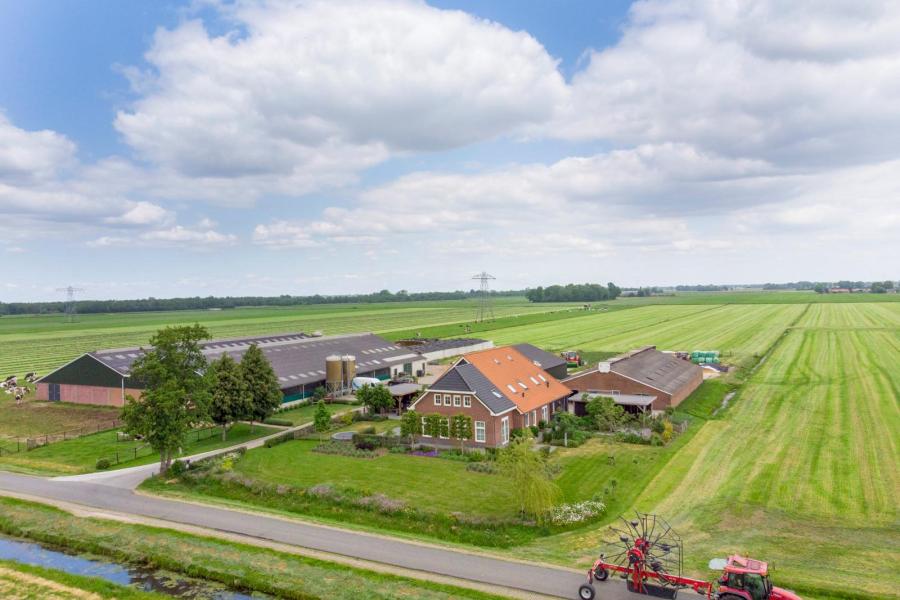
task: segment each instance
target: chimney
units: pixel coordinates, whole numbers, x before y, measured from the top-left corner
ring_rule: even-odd
[[[546,383],[546,387],[548,388],[550,387],[550,383],[548,379],[545,383]]]

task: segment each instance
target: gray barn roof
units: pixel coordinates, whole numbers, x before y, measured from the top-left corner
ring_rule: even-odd
[[[566,361],[560,356],[550,353],[531,344],[527,343],[515,344],[515,348],[529,359],[539,364],[543,370],[552,369],[561,365],[565,365]]]
[[[609,360],[610,370],[668,393],[673,394],[677,392],[694,378],[699,367],[688,361],[680,359],[674,355],[658,351],[654,346],[647,346]]]
[[[398,346],[372,333],[341,335],[324,337],[298,333],[276,335],[213,340],[202,343],[202,351],[210,362],[227,353],[238,362],[251,344],[257,344],[272,365],[282,389],[319,382],[325,379],[325,358],[330,355],[355,355],[358,375],[376,372],[403,363],[422,360],[421,355],[411,349]],[[88,354],[105,365],[123,375],[129,374],[132,364],[142,353],[140,347],[92,352]]]
[[[474,365],[467,363],[457,365],[449,370],[432,385],[430,389],[441,391],[457,391],[474,393],[485,406],[494,413],[499,414],[517,406],[504,393],[491,383]]]

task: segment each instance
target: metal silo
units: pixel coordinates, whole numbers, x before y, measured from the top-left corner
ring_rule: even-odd
[[[342,365],[342,358],[337,355],[331,355],[326,357],[326,390],[330,393],[337,393],[341,392],[343,388]]]

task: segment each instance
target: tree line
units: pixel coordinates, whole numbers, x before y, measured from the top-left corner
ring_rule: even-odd
[[[526,290],[525,297],[532,302],[587,302],[613,300],[621,294],[621,288],[610,282],[606,285],[586,283],[582,284],[551,285],[545,288],[541,286]]]
[[[385,290],[368,294],[346,295],[323,295],[297,296],[293,295],[224,297],[217,296],[172,298],[163,299],[151,297],[142,299],[116,300],[79,300],[74,303],[77,312],[84,314],[142,312],[188,310],[228,309],[243,307],[282,307],[302,305],[426,301],[462,300],[479,296],[479,290],[471,289],[467,291],[435,292],[410,292],[403,290],[396,292]],[[0,303],[0,315],[41,314],[65,313],[67,305],[65,301]],[[493,297],[523,296],[523,290],[490,291]]]

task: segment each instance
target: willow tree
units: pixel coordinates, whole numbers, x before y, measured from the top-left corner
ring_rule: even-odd
[[[545,458],[538,452],[534,451],[530,431],[526,429],[524,435],[511,441],[508,447],[498,454],[497,463],[499,472],[510,480],[510,486],[516,498],[521,514],[532,517],[541,522],[553,507],[560,494],[560,489],[552,480]]]
[[[144,388],[140,398],[127,396],[122,415],[126,433],[144,438],[153,450],[160,453],[160,473],[165,474],[178,450],[184,445],[184,440],[189,430],[206,420],[209,395],[208,381],[204,374],[207,364],[200,345],[201,340],[210,338],[208,331],[198,324],[191,326],[168,327],[158,331],[150,340],[151,348],[145,351],[132,365],[130,377],[142,383]]]

